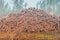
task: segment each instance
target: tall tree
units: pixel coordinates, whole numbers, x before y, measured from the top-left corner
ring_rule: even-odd
[[[14,6],[16,10],[22,9],[23,7],[24,0],[14,0]]]
[[[28,4],[26,3],[25,3],[24,6],[26,9]]]
[[[51,12],[55,14],[56,12],[56,8],[59,12],[58,6],[57,6],[59,2],[60,4],[60,0],[40,0],[41,2],[38,1],[37,3],[39,7],[40,5],[40,8],[49,12]]]
[[[24,3],[24,0],[4,0],[4,9],[14,11],[12,10],[16,10],[16,11],[24,8],[24,5],[27,6],[27,3]]]

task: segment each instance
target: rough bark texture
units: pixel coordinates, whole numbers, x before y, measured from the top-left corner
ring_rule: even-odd
[[[30,9],[21,10],[23,11],[13,13],[7,16],[0,19],[0,32],[9,32],[7,33],[13,32],[17,32],[15,33],[22,32],[60,32],[60,21],[59,17],[51,15],[51,14],[45,12],[45,11],[38,9],[32,8],[28,8]]]

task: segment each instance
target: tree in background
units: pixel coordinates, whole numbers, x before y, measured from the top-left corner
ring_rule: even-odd
[[[0,17],[8,14],[8,12],[12,12],[20,10],[27,7],[27,3],[24,2],[24,0],[0,0],[0,14],[1,16]]]
[[[38,7],[36,8],[40,8],[41,1],[40,1],[38,2],[37,2],[36,6]]]
[[[14,0],[14,5],[15,9],[17,9],[18,10],[23,8],[23,6],[24,0]]]
[[[28,4],[26,3],[25,2],[24,7],[27,8]]]
[[[38,7],[38,6],[43,10],[56,14],[56,13],[59,14],[60,12],[59,13],[60,8],[59,10],[60,5],[59,7],[60,3],[60,0],[41,0],[37,2],[36,6]]]
[[[48,9],[50,13],[50,0],[41,0],[43,1],[39,0],[41,1],[37,2],[37,6],[38,6],[43,10],[47,11],[47,9]]]
[[[0,0],[0,8],[4,7],[3,6],[3,0]]]
[[[20,9],[19,10],[27,7],[28,4],[23,2],[25,1],[23,0],[14,0],[14,6],[18,9],[16,10]]]
[[[4,14],[5,16],[5,13],[3,9],[4,0],[0,0],[0,16],[1,18]]]
[[[24,0],[4,0],[4,9],[13,11],[16,10],[17,11],[23,9],[25,7],[27,7],[27,3],[24,3]]]

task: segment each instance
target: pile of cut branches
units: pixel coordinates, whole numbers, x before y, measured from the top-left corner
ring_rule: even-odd
[[[9,32],[7,33],[12,32],[17,32],[15,33],[22,32],[31,32],[29,33],[36,32],[60,32],[60,21],[59,17],[55,16],[52,15],[42,10],[33,8],[29,8],[27,9],[21,10],[21,11],[10,14],[7,16],[0,19],[0,32]]]

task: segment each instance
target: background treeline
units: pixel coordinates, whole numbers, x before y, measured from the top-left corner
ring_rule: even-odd
[[[5,15],[9,13],[7,12],[13,12],[27,8],[28,4],[29,6],[28,2],[24,2],[27,0],[0,0],[0,17],[4,16]],[[60,0],[40,0],[35,4],[36,8],[38,8],[48,12],[52,14],[56,14],[60,16]],[[35,1],[36,1],[37,0],[35,0]]]

